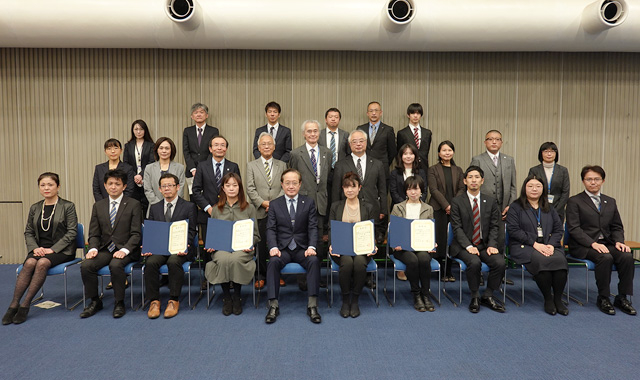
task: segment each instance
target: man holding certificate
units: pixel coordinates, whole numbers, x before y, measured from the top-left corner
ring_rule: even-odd
[[[179,299],[184,280],[183,264],[187,261],[193,261],[197,247],[190,246],[187,252],[180,252],[168,256],[156,254],[152,252],[143,252],[142,256],[146,257],[144,278],[145,282],[145,290],[151,302],[148,311],[148,318],[153,319],[158,318],[160,314],[160,308],[159,293],[160,283],[159,279],[160,275],[159,270],[161,266],[166,264],[168,268],[168,280],[170,297],[163,318],[171,318],[178,314],[179,308]],[[194,203],[186,201],[178,196],[180,188],[178,176],[170,173],[164,173],[159,180],[159,188],[165,200],[153,204],[149,210],[149,220],[165,222],[170,222],[188,220],[188,243],[192,243],[196,235],[197,213],[197,208]],[[171,235],[169,239],[171,245]]]
[[[451,224],[454,236],[450,249],[450,256],[460,258],[466,265],[467,280],[472,299],[468,309],[473,313],[478,313],[481,304],[497,312],[505,312],[504,306],[494,299],[493,294],[494,290],[499,289],[500,283],[505,271],[505,263],[504,258],[497,248],[500,222],[501,218],[500,210],[496,201],[493,197],[480,193],[480,188],[484,182],[484,172],[479,166],[469,166],[464,175],[464,182],[467,188],[466,193],[454,198],[451,203]],[[480,299],[479,288],[482,262],[486,263],[490,269],[486,289]]]
[[[317,243],[317,215],[315,203],[311,198],[299,194],[301,183],[301,175],[296,169],[288,169],[281,175],[281,186],[286,194],[270,202],[267,225],[267,240],[270,258],[267,268],[267,280],[269,307],[265,320],[267,324],[274,323],[279,313],[278,301],[280,272],[283,267],[290,262],[297,262],[307,271],[308,301],[307,313],[312,323],[321,323],[321,318],[317,306],[317,297],[319,290],[320,264],[316,254],[316,247],[311,244]]]

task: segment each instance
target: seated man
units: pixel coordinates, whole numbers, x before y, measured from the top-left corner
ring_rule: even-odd
[[[616,314],[613,305],[628,315],[637,315],[636,311],[626,296],[633,295],[634,261],[631,252],[630,247],[624,244],[624,229],[615,199],[600,193],[600,189],[605,179],[605,170],[599,166],[585,166],[581,172],[581,176],[585,191],[569,198],[566,209],[566,227],[569,233],[569,252],[576,258],[592,260],[595,264],[595,274],[598,291],[597,306],[604,313],[611,315]],[[617,268],[619,280],[618,287],[618,293],[612,306],[609,298],[612,267],[615,263]]]
[[[115,302],[113,313],[113,318],[121,318],[125,313],[124,301],[126,276],[124,269],[127,264],[138,261],[140,256],[142,213],[141,204],[136,200],[123,195],[128,178],[127,173],[118,169],[107,171],[104,177],[104,185],[108,193],[108,197],[97,202],[93,206],[89,228],[88,251],[84,260],[81,265],[81,275],[86,290],[86,294],[92,301],[79,316],[83,318],[90,317],[102,309],[103,305],[98,292],[98,272],[102,267],[109,265],[114,294]]]
[[[269,207],[267,225],[267,241],[270,258],[267,268],[267,280],[269,307],[265,322],[269,324],[275,322],[279,312],[278,298],[280,285],[280,272],[283,267],[290,262],[297,262],[307,271],[308,301],[307,313],[313,323],[321,323],[321,318],[317,308],[317,297],[319,290],[320,264],[316,254],[316,249],[314,245],[317,241],[317,217],[315,204],[311,198],[299,194],[301,183],[301,175],[296,169],[286,169],[281,176],[281,185],[285,194],[270,202]]]
[[[453,198],[451,204],[451,222],[454,238],[450,248],[451,256],[462,260],[467,266],[466,272],[468,284],[472,298],[468,309],[473,313],[479,312],[480,304],[498,312],[505,312],[504,306],[494,299],[493,294],[494,290],[499,289],[500,283],[505,271],[505,264],[504,257],[497,248],[498,231],[501,216],[499,208],[495,199],[479,192],[484,180],[484,172],[479,166],[471,166],[465,171],[464,182],[467,187],[466,193]],[[486,288],[481,299],[479,290],[482,262],[486,263],[490,269]]]
[[[183,264],[187,261],[193,261],[196,255],[194,254],[197,248],[191,245],[196,234],[197,214],[197,208],[195,204],[184,200],[177,195],[180,188],[178,177],[170,173],[165,173],[160,177],[159,184],[164,200],[156,203],[150,207],[148,220],[171,222],[185,220],[189,220],[189,230],[188,237],[189,247],[188,252],[181,252],[171,256],[153,255],[153,252],[146,252],[141,255],[146,257],[144,278],[145,282],[145,290],[151,302],[148,311],[148,318],[153,319],[158,318],[160,314],[160,308],[159,293],[160,283],[159,279],[160,275],[159,271],[161,266],[166,264],[168,268],[168,280],[170,296],[163,318],[171,318],[178,314],[179,308],[179,299],[184,279]]]

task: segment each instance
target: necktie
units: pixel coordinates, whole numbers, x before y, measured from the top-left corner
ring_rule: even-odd
[[[356,167],[358,176],[359,176],[361,181],[363,181],[363,173],[361,164],[361,160],[362,159],[358,158]]]
[[[371,143],[373,143],[375,136],[377,132],[377,127],[375,126],[371,126],[371,130],[370,137]]]
[[[274,133],[275,127],[270,127],[270,132],[271,136],[274,136]]]
[[[333,169],[337,160],[336,144],[335,137],[336,132],[330,132],[331,136],[330,144],[330,148],[332,153],[332,161],[331,163]]]
[[[291,221],[292,227],[296,226],[295,225],[295,214],[294,199],[290,199],[290,206],[289,210]],[[294,238],[292,238],[288,246],[289,249],[294,250],[297,246],[297,245]]]
[[[267,178],[267,180],[270,187],[272,184],[271,170],[268,162],[265,161],[265,171]]]
[[[171,210],[173,205],[171,204],[173,203],[169,203],[168,202],[167,207],[164,217],[165,215],[165,220],[166,222],[170,222],[171,220],[172,214]]]
[[[498,164],[498,158],[499,157],[495,156],[493,158],[494,167],[495,165],[497,168]]]
[[[600,197],[598,196],[590,196],[593,201],[595,205],[599,212],[600,210],[601,212],[601,206]]]
[[[202,136],[203,131],[202,128],[198,128],[198,133],[197,137],[198,141],[198,145],[200,145],[202,140],[202,138],[203,134]]]
[[[477,202],[477,198],[474,198],[473,206],[472,210],[473,218],[473,225],[474,227],[472,241],[475,246],[479,245],[481,241],[480,234],[480,218],[478,204]]]
[[[414,130],[414,138],[416,145],[416,146],[419,150],[420,146],[420,143],[418,131],[418,130],[417,126]]]
[[[215,177],[218,190],[219,189],[220,189],[222,175],[221,174],[221,168],[220,170],[221,163],[216,163],[216,168]]]
[[[316,178],[317,179],[318,177],[317,162],[315,154],[315,149],[312,148],[310,151],[310,155],[311,163],[314,173],[314,175]]]
[[[113,228],[115,223],[116,215],[116,208],[117,202],[113,201],[111,202],[112,206],[109,213],[111,226]],[[113,252],[116,248],[116,247],[112,240],[108,247],[109,252]]]

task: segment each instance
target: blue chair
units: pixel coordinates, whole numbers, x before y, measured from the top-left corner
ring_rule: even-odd
[[[78,301],[70,308],[68,308],[67,291],[67,268],[73,265],[80,263],[81,259],[76,257],[75,259],[58,265],[51,268],[47,271],[47,276],[51,276],[62,275],[64,283],[64,305],[67,310],[72,310],[83,301],[82,300]],[[82,249],[84,254],[85,243],[84,240],[84,228],[82,224],[78,222],[77,226],[76,249]],[[44,298],[44,284],[43,284],[40,295],[32,301],[32,304]],[[23,265],[21,264],[16,270],[16,278],[24,266]]]
[[[329,272],[330,280],[330,284],[331,294],[330,298],[329,307],[332,307],[334,297],[333,280],[333,274],[339,272],[339,265],[334,261],[332,256],[329,254],[330,266],[330,274]],[[378,282],[378,270],[377,265],[372,258],[369,262],[366,269],[366,273],[370,273],[374,274],[376,285]],[[371,293],[374,298],[377,308],[379,306],[378,290],[376,286],[375,293],[373,289],[370,289]]]

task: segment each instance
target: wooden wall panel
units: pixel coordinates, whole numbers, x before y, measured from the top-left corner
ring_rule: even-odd
[[[22,160],[16,158],[22,157],[21,148],[21,129],[22,124],[19,115],[19,93],[17,70],[18,49],[6,49],[0,56],[0,129],[2,132],[2,138],[0,142],[0,162],[5,163],[13,163],[10,165],[6,164],[0,165],[0,177],[16,179],[20,177]],[[21,200],[22,196],[22,182],[18,180],[6,181],[5,186],[0,187],[0,202],[16,202]]]

